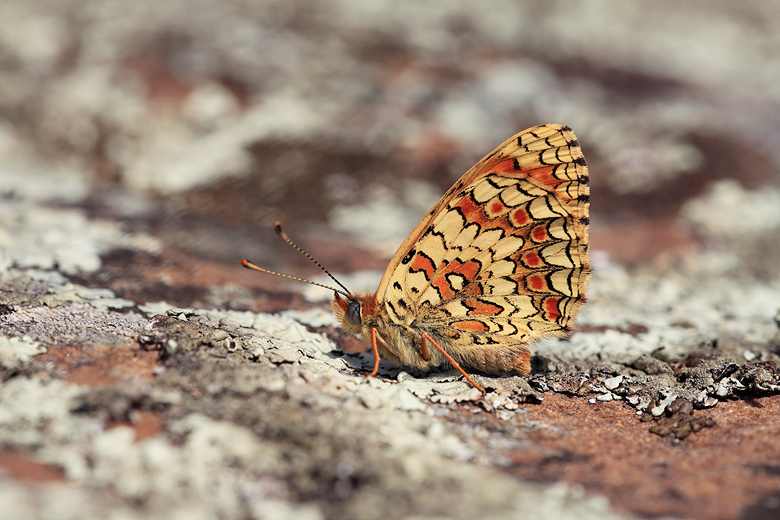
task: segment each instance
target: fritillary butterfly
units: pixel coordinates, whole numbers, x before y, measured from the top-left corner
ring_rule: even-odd
[[[529,343],[544,337],[568,335],[584,300],[590,273],[588,228],[589,222],[589,178],[586,162],[573,131],[564,125],[548,124],[530,128],[508,139],[463,175],[427,214],[396,251],[374,294],[358,294],[335,289],[332,308],[344,330],[369,339],[376,357],[372,376],[377,373],[380,354],[395,365],[427,369],[450,362],[479,390],[485,392],[461,367],[470,367],[481,371],[525,374],[530,371]],[[245,260],[242,265],[266,272]]]

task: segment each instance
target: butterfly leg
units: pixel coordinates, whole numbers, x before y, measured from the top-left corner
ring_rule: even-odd
[[[455,368],[466,378],[466,380],[481,392],[485,394],[485,389],[475,382],[450,355],[431,338],[427,333],[422,333],[422,345],[423,357],[427,351],[426,340],[432,344],[447,360]]]
[[[376,329],[372,327],[371,332],[371,342],[373,351],[375,358],[374,369],[368,374],[369,378],[377,375],[380,359],[379,353],[378,351],[377,342]]]

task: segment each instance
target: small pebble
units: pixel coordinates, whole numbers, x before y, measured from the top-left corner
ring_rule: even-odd
[[[609,390],[614,390],[620,386],[623,381],[624,377],[623,375],[620,375],[607,379],[603,381],[604,386]]]

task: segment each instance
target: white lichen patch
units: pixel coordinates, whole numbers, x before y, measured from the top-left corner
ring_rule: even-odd
[[[32,341],[28,338],[8,337],[0,336],[0,367],[10,370],[18,368],[29,360],[33,356],[46,352],[46,348],[34,341]]]
[[[36,446],[47,445],[52,433],[56,436],[64,433],[72,439],[83,438],[90,435],[97,423],[93,420],[86,420],[73,416],[70,411],[75,399],[82,391],[79,387],[68,385],[60,381],[53,380],[46,382],[31,378],[17,377],[3,383],[0,387],[0,440],[4,445],[25,446]],[[43,429],[48,424],[51,429]]]
[[[709,235],[725,237],[739,237],[774,232],[780,229],[780,188],[764,188],[759,191],[748,191],[735,179],[723,179],[712,184],[704,195],[686,202],[681,212],[683,219],[691,225]]]
[[[68,283],[53,287],[52,295],[57,299],[63,302],[86,302],[95,307],[104,307],[118,309],[132,307],[136,305],[133,301],[117,297],[114,292],[109,289],[103,288],[90,288],[71,283]]]
[[[298,322],[313,328],[328,326],[338,327],[339,326],[338,322],[330,309],[318,308],[312,308],[304,311],[294,310],[281,311],[280,316],[288,317]]]
[[[6,296],[13,298],[12,288],[21,293],[25,293],[29,296],[34,294],[36,301],[54,307],[70,303],[88,303],[95,307],[103,307],[121,309],[135,306],[135,302],[117,297],[113,291],[105,288],[91,288],[72,283],[56,270],[8,268],[0,271],[0,283],[6,284]]]
[[[116,248],[129,248],[157,253],[161,247],[160,242],[144,234],[129,234],[120,223],[106,220],[89,220],[82,210],[43,207],[24,202],[0,200],[0,255],[5,259],[0,264],[6,270],[11,264],[17,267],[50,270],[57,269],[67,274],[92,273],[101,267],[100,254]]]

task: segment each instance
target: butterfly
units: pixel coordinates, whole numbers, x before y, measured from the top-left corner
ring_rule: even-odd
[[[322,268],[345,291],[322,285],[334,291],[332,308],[344,331],[369,339],[376,360],[370,376],[377,374],[380,355],[395,365],[426,370],[449,363],[481,392],[486,391],[470,377],[463,367],[489,372],[525,374],[531,372],[529,344],[541,338],[570,335],[576,317],[583,304],[591,271],[589,255],[589,178],[587,165],[577,139],[569,126],[546,124],[529,128],[508,139],[466,172],[424,217],[394,254],[375,293],[351,293],[314,259],[290,241],[277,222],[277,233]],[[246,261],[242,260],[244,267],[278,275]]]

